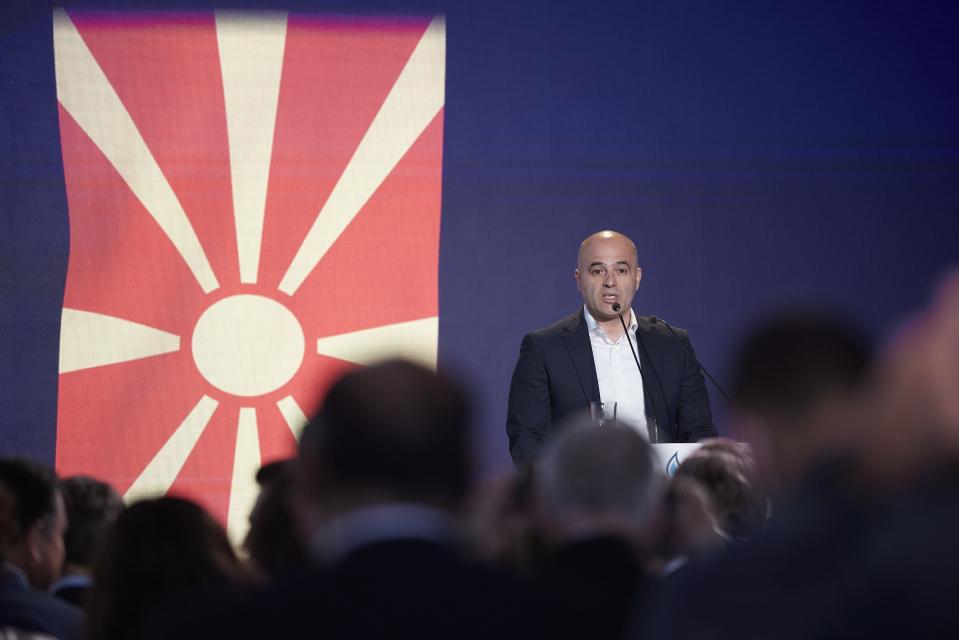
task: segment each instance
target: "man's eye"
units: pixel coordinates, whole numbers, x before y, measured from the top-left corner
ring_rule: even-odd
[[[592,275],[600,275],[602,274],[602,270],[596,269],[594,269],[591,271]]]
[[[628,269],[624,268],[621,268],[618,270],[620,274],[624,274],[628,273]]]

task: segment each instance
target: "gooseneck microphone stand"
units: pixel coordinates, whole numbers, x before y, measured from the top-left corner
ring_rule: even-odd
[[[629,332],[621,312],[622,306],[618,303],[614,303],[611,308],[617,313],[623,327],[625,335],[635,362],[640,373],[642,385],[644,393],[644,405],[647,398],[652,405],[652,398],[649,394],[649,389],[636,351],[629,336]],[[655,416],[650,416],[647,414],[646,418],[648,435],[650,443],[659,443],[659,430]]]

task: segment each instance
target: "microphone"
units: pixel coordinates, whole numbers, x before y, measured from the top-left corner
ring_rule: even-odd
[[[674,339],[684,348],[687,353],[705,374],[729,404],[732,404],[730,398],[718,383],[698,359],[694,353],[666,321],[655,316],[649,316],[648,320],[652,326],[660,323],[666,327]]]
[[[617,302],[612,305],[613,311],[617,313],[621,321],[626,338],[640,374],[644,393],[644,398],[648,398],[651,404],[653,399],[649,394],[646,377],[643,373],[636,351],[633,346],[629,336],[629,332],[621,313],[622,306]],[[647,430],[650,443],[658,443],[658,430],[655,416],[651,416],[647,415]]]

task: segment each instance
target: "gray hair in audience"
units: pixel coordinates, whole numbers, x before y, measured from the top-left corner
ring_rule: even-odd
[[[651,447],[635,430],[625,427],[594,427],[586,420],[576,420],[548,442],[536,464],[535,473],[545,507],[554,513],[582,512],[600,514],[614,513],[627,519],[637,526],[643,525],[654,510],[661,486],[658,469]]]

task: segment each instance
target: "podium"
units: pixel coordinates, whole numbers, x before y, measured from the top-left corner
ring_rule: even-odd
[[[701,445],[698,443],[658,443],[651,445],[657,457],[658,462],[661,468],[667,476],[671,477],[682,461]]]

